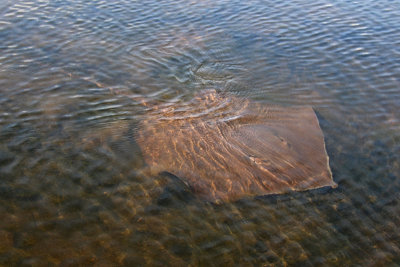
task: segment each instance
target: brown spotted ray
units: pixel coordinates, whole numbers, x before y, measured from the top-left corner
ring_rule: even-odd
[[[188,185],[196,195],[205,200],[214,202],[225,201],[234,201],[244,197],[283,193],[291,191],[301,191],[323,187],[336,187],[329,165],[329,159],[325,148],[324,137],[314,110],[310,107],[282,107],[256,103],[225,93],[219,93],[214,90],[207,90],[197,94],[192,100],[181,104],[148,106],[145,120],[141,122],[136,138],[146,163],[153,173],[168,172],[178,177]]]
[[[202,199],[214,202],[225,201],[234,201],[244,197],[283,193],[291,191],[302,191],[324,187],[336,187],[329,165],[329,159],[325,148],[324,137],[314,110],[310,107],[284,107],[251,102],[252,101],[212,90],[205,90],[197,94],[191,101],[180,103],[169,103],[157,104],[140,95],[133,94],[108,87],[90,78],[82,78],[102,88],[109,88],[111,93],[126,96],[146,107],[145,119],[141,123],[135,138],[140,147],[147,166],[143,172],[152,174],[167,172],[179,178],[187,185]]]

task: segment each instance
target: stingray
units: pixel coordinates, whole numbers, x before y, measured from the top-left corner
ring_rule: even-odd
[[[167,172],[179,178],[200,198],[210,202],[234,201],[245,197],[285,193],[291,191],[302,191],[324,187],[336,187],[329,165],[329,159],[326,151],[323,134],[316,115],[312,107],[287,107],[263,104],[212,90],[207,90],[197,94],[192,100],[179,104],[175,103],[151,107],[147,110],[146,119],[140,125],[136,138],[147,166],[155,173]]]

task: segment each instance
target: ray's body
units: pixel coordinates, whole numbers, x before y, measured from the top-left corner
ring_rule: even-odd
[[[335,187],[330,169],[322,132],[315,113],[311,107],[292,108],[275,106],[267,106],[213,90],[207,90],[198,94],[190,101],[182,104],[153,106],[148,108],[147,119],[142,122],[136,139],[142,151],[146,163],[155,172],[167,171],[184,180],[200,198],[210,201],[233,201],[246,196],[283,193],[289,191],[300,191],[328,186]]]

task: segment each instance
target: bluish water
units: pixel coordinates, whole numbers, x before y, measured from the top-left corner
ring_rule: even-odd
[[[206,0],[172,1],[38,1],[2,0],[0,7],[0,266],[94,265],[105,266],[161,265],[316,266],[394,266],[400,263],[400,3],[396,1],[210,1]],[[311,105],[317,113],[324,134],[334,179],[340,187],[333,190],[317,190],[271,197],[243,199],[237,202],[217,205],[180,197],[179,188],[165,184],[165,176],[143,174],[143,158],[134,137],[141,121],[149,119],[140,99],[157,103],[184,103],[200,91],[209,87],[262,103],[295,106]]]

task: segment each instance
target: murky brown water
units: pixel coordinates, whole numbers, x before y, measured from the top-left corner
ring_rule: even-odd
[[[150,266],[225,265],[254,266],[327,266],[394,266],[400,263],[400,4],[394,1],[279,1],[138,1],[5,1],[0,2],[0,264],[9,266],[22,265],[47,266],[51,265]],[[243,199],[233,203],[215,205],[197,199],[167,175],[147,175],[143,173],[143,158],[134,137],[141,122],[147,119],[143,99],[157,103],[185,103],[199,91],[211,88],[261,103],[298,107],[310,104],[317,113],[325,138],[334,180],[340,186],[332,190],[316,190],[276,196]]]

